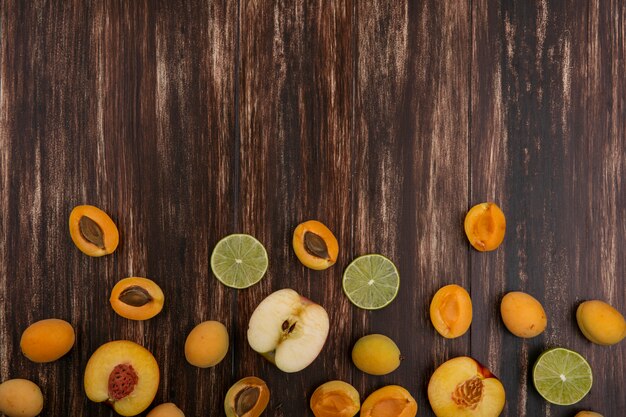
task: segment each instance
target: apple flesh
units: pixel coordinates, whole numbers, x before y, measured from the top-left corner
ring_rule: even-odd
[[[292,289],[282,289],[271,294],[260,303],[251,316],[247,333],[249,343],[253,350],[261,354],[283,371],[288,373],[297,372],[305,368],[314,361],[321,351],[329,332],[329,320],[327,312],[323,307],[300,295]]]

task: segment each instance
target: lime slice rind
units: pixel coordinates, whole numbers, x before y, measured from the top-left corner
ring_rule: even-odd
[[[343,289],[345,294],[355,306],[369,310],[375,310],[383,308],[393,301],[397,295],[399,287],[399,276],[396,266],[387,258],[378,254],[370,254],[361,256],[352,261],[345,270],[343,276]]]
[[[548,402],[559,405],[571,405],[576,403],[583,399],[591,389],[593,382],[593,378],[591,369],[587,361],[579,353],[563,348],[555,348],[542,353],[537,360],[533,368],[533,382],[538,393]]]
[[[255,284],[261,280],[267,271],[268,263],[268,259],[266,250],[260,242],[252,236],[245,234],[234,234],[225,237],[218,242],[215,247],[211,256],[211,266],[213,273],[218,280],[225,285],[232,288],[241,289],[247,288]]]

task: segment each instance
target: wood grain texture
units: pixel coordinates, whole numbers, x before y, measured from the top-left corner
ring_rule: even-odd
[[[364,398],[375,389],[390,383],[406,386],[419,402],[419,416],[433,416],[425,389],[435,367],[453,356],[470,355],[487,365],[503,382],[508,396],[504,416],[572,417],[579,409],[592,409],[610,417],[625,415],[626,344],[600,347],[586,341],[575,324],[574,310],[582,300],[601,298],[626,313],[626,105],[626,5],[617,0],[580,2],[538,1],[302,1],[31,1],[0,0],[0,381],[16,377],[30,378],[41,386],[47,403],[43,416],[113,416],[111,409],[88,401],[83,392],[83,371],[90,354],[105,341],[128,338],[149,347],[160,364],[162,378],[155,402],[174,401],[190,416],[221,415],[225,391],[239,378],[253,374],[266,380],[272,392],[267,417],[313,416],[307,405],[314,388],[331,378],[352,382]],[[288,286],[328,308],[331,324],[330,337],[318,360],[302,372],[285,375],[249,348],[246,335],[249,316],[265,295]],[[594,370],[594,389],[581,403],[571,407],[550,406],[532,387],[531,366],[541,351],[551,346],[569,347],[586,356]],[[395,302],[381,311],[367,312],[353,307],[341,291],[341,276],[346,265],[358,255],[376,252],[389,256],[399,268],[402,288]],[[219,284],[210,271],[209,258],[215,243],[224,235],[240,232],[254,234],[267,248],[270,264],[266,278],[254,287],[236,292]],[[109,213],[120,228],[121,245],[112,256],[91,259],[75,249],[66,227],[70,211],[77,204],[95,204]],[[19,335],[31,322],[48,317],[65,318],[77,328],[77,344],[69,355],[51,364],[32,364],[19,351]],[[131,275],[151,277],[164,289],[167,304],[162,313],[147,322],[133,322],[114,315],[107,298],[117,280]],[[431,326],[427,308],[436,290],[449,282],[461,285],[471,291],[475,314],[470,332],[457,340],[442,339]],[[310,218],[325,222],[339,239],[340,256],[336,266],[322,272],[306,269],[292,252],[291,241],[295,225]],[[542,302],[550,320],[545,334],[527,341],[513,337],[502,325],[498,306],[505,291],[528,291]],[[507,237],[496,252],[480,253],[469,248],[461,226],[467,208],[482,201],[497,201],[507,216]],[[226,323],[231,337],[230,355],[215,368],[201,370],[186,364],[183,349],[186,334],[199,322],[211,319]],[[399,370],[382,378],[365,375],[352,365],[349,354],[356,339],[370,332],[386,333],[396,341],[405,358]]]
[[[502,247],[494,253],[484,254],[475,252],[471,254],[473,302],[486,307],[479,310],[472,327],[472,352],[486,359],[491,369],[503,379],[507,395],[506,415],[572,416],[580,409],[593,409],[605,415],[623,415],[626,410],[626,400],[620,387],[626,362],[626,350],[623,345],[608,347],[593,345],[584,338],[576,326],[575,311],[580,302],[590,299],[604,299],[623,312],[625,308],[624,213],[626,202],[623,182],[626,153],[624,110],[625,85],[622,73],[624,66],[624,5],[617,2],[602,4],[591,2],[584,7],[573,7],[557,1],[542,1],[538,3],[473,1],[473,16],[471,168],[471,204],[496,200],[507,214],[507,236]],[[558,346],[574,349],[587,358],[594,371],[594,385],[589,395],[577,405],[569,407],[552,406],[545,402],[532,387],[532,365],[544,349]],[[550,322],[545,333],[531,340],[521,340],[507,332],[498,316],[499,304],[504,292],[519,290],[535,295],[544,305]]]
[[[468,184],[468,159],[469,41],[470,29],[468,3],[460,3],[453,7],[445,2],[380,2],[356,2],[356,45],[355,129],[352,150],[356,163],[352,185],[354,206],[353,213],[354,256],[370,253],[382,253],[397,264],[401,279],[400,291],[395,301],[383,310],[370,312],[355,310],[354,340],[368,333],[383,333],[395,340],[405,358],[397,372],[381,377],[367,376],[355,368],[353,373],[357,389],[365,396],[374,390],[388,384],[401,384],[411,391],[421,407],[420,415],[433,415],[427,406],[427,383],[434,369],[448,358],[461,355],[469,351],[469,334],[453,341],[439,336],[431,325],[428,313],[430,299],[440,287],[453,283],[469,288],[468,251],[461,225],[467,208]]]

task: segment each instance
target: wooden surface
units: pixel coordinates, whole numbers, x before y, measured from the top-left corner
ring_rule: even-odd
[[[309,416],[308,400],[316,385],[334,378],[352,382],[364,399],[374,388],[393,383],[405,386],[417,398],[420,416],[433,416],[425,393],[429,377],[440,363],[457,355],[472,355],[502,379],[508,397],[503,416],[570,416],[587,407],[611,417],[626,415],[626,344],[604,347],[590,344],[576,327],[574,310],[583,299],[603,299],[626,313],[626,3],[617,0],[580,2],[546,1],[264,1],[1,1],[0,6],[0,380],[24,376],[41,385],[46,401],[44,416],[112,416],[109,408],[86,400],[81,377],[90,354],[105,341],[130,338],[154,352],[163,376],[155,402],[174,401],[190,416],[221,415],[225,392],[240,376],[257,375],[266,380],[273,394],[265,416]],[[289,286],[328,308],[331,322],[330,337],[320,357],[301,373],[285,375],[250,349],[245,336],[250,313],[267,294]],[[583,402],[571,407],[551,406],[532,387],[531,366],[542,350],[562,345],[584,354],[594,370],[594,386]],[[354,308],[341,292],[341,272],[354,256],[375,252],[385,254],[398,265],[402,283],[397,299],[382,311],[368,312]],[[210,272],[209,255],[219,238],[234,232],[252,233],[266,245],[271,265],[264,281],[240,292],[220,285]],[[73,246],[66,224],[72,207],[91,203],[109,212],[121,231],[121,245],[112,256],[89,259]],[[33,364],[19,352],[19,335],[31,322],[52,316],[70,321],[78,333],[72,353],[52,364]],[[108,304],[109,291],[119,278],[144,275],[158,282],[167,296],[164,312],[144,323],[117,317]],[[471,291],[475,314],[470,332],[458,339],[446,340],[436,334],[426,313],[433,293],[447,283],[458,283]],[[321,219],[337,234],[341,249],[339,262],[325,273],[308,270],[299,263],[289,244],[295,225],[310,218]],[[214,369],[196,369],[185,362],[183,351],[184,338],[197,322],[209,319],[225,322],[231,335],[230,355]],[[542,302],[550,319],[545,333],[528,341],[507,333],[499,316],[499,300],[510,290],[528,291]],[[469,206],[484,201],[496,201],[507,215],[507,238],[496,252],[480,253],[469,248],[461,225]],[[383,377],[365,376],[350,363],[352,343],[369,332],[382,332],[396,340],[405,358],[398,371]]]

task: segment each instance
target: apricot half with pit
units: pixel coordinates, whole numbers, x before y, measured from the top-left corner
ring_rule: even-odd
[[[270,397],[270,392],[265,382],[259,378],[255,377],[246,377],[235,383],[227,392],[224,403],[225,411],[227,417],[259,417],[268,405]]]
[[[416,401],[406,389],[397,385],[388,385],[377,390],[370,394],[363,403],[361,408],[360,417],[413,417],[416,415],[418,408]]]
[[[292,244],[296,255],[303,265],[315,270],[323,270],[328,268],[336,262],[339,248],[337,240],[331,231],[322,223],[315,220],[310,220],[298,225],[294,231]]]
[[[357,368],[366,373],[373,375],[385,375],[394,371],[399,367],[401,360],[401,354],[399,349],[393,340],[386,336],[381,334],[372,334],[361,337],[355,344],[352,351],[352,360]]]
[[[323,383],[314,392],[310,401],[310,407],[316,417],[352,417],[360,410],[360,397],[358,391],[351,385],[343,381],[336,380]]]
[[[112,308],[116,313],[125,318],[133,320],[146,320],[152,318],[162,310],[164,302],[164,295],[160,287],[153,281],[147,278],[137,277],[129,277],[121,280],[114,286],[109,300]]]
[[[581,331],[587,339],[594,343],[602,345],[610,345],[617,344],[626,337],[626,321],[620,312],[607,303],[599,300],[591,300],[581,303],[577,309],[576,314],[577,322]]]
[[[494,203],[488,202],[476,205],[470,209],[465,218],[464,226],[467,237],[471,245],[479,251],[491,251],[497,248],[502,242],[504,238],[506,229],[506,221],[503,211]]]
[[[154,399],[158,388],[160,377],[159,367],[152,353],[140,345],[129,340],[119,340],[106,343],[98,348],[89,359],[86,366],[84,378],[84,387],[87,397],[94,402],[108,402],[117,413],[123,416],[135,416],[147,409]]]
[[[185,357],[190,364],[201,368],[213,367],[222,361],[228,352],[229,344],[229,336],[226,328],[222,323],[215,321],[206,321],[197,325],[189,334],[185,343]]]
[[[542,333],[545,329],[547,325],[547,316],[540,302],[530,295],[523,292],[516,291],[507,293],[502,299],[500,309],[503,322],[509,331],[515,335],[522,338],[532,338]]]
[[[45,319],[32,324],[23,332],[20,342],[20,346],[23,354],[29,359],[34,362],[42,363],[55,361],[69,352],[73,346],[75,341],[75,333],[73,328],[68,322],[58,319]]]
[[[430,318],[433,325],[439,334],[446,338],[455,338],[461,336],[466,333],[469,328],[472,321],[472,305],[470,295],[464,288],[458,285],[452,284],[440,288],[435,294],[430,305]]]
[[[505,392],[502,384],[491,372],[475,360],[469,357],[458,357],[447,361],[437,368],[431,377],[428,386],[428,398],[431,406],[437,417],[496,417],[500,415],[505,403]]]
[[[85,254],[94,257],[100,257],[114,252],[118,245],[119,241],[119,233],[117,227],[111,218],[103,211],[95,206],[87,205],[82,205],[74,208],[71,213],[69,219],[69,228],[71,237],[75,245]]]
[[[183,412],[173,403],[165,403],[159,405],[151,410],[146,417],[185,417]]]
[[[8,380],[0,384],[0,413],[8,417],[34,417],[39,415],[42,411],[44,402],[42,393],[38,385],[29,380],[17,378]]]

